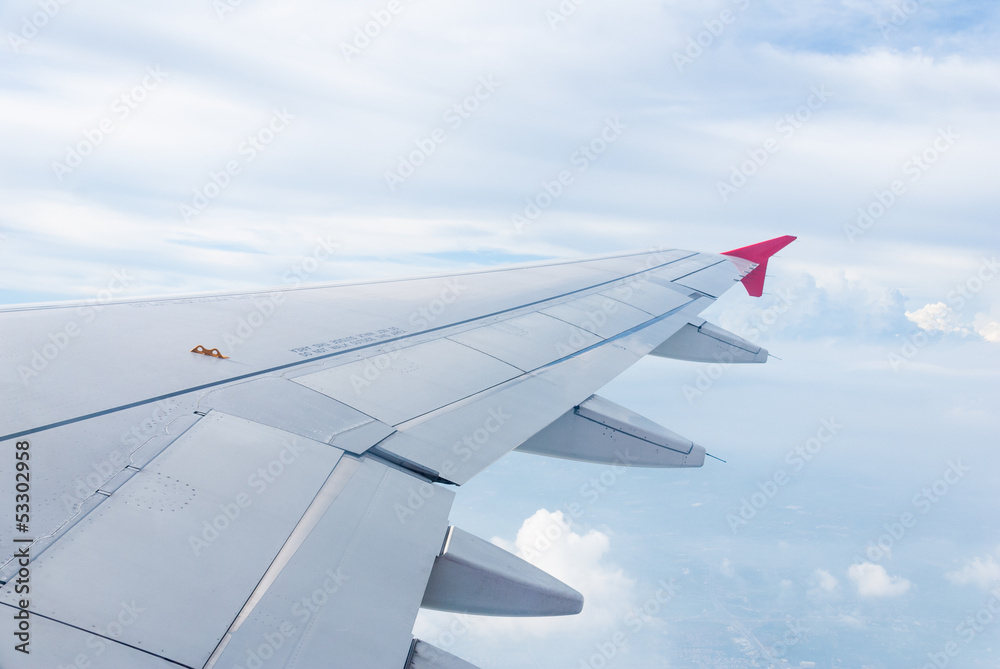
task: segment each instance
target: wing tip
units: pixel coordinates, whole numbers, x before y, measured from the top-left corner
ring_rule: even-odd
[[[798,238],[788,234],[768,240],[728,251],[721,254],[740,258],[758,264],[755,268],[745,276],[741,280],[750,296],[755,297],[762,297],[768,259]]]
[[[765,261],[776,253],[790,244],[798,238],[796,236],[788,235],[783,235],[772,239],[724,252],[722,254],[741,258],[758,263]]]

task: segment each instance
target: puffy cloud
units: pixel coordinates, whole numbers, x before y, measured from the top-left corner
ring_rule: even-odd
[[[974,323],[975,331],[986,340],[992,343],[1000,343],[1000,322],[991,320],[987,314],[977,314]]]
[[[880,565],[866,562],[853,565],[848,569],[848,578],[855,584],[858,594],[863,597],[892,597],[904,594],[910,589],[911,583],[905,578],[893,576],[889,576],[885,568]]]
[[[984,589],[988,589],[1000,581],[1000,566],[991,555],[984,558],[976,557],[959,570],[947,573],[946,578],[953,583],[959,585],[965,585],[972,584]]]
[[[493,542],[568,584],[583,593],[586,601],[584,612],[590,609],[606,609],[610,605],[623,604],[627,602],[633,583],[620,568],[605,563],[605,559],[610,550],[610,536],[593,529],[581,535],[571,529],[570,520],[560,511],[551,512],[541,509],[523,522],[513,544],[494,537]]]
[[[961,324],[958,317],[950,307],[943,302],[939,302],[932,304],[928,304],[918,310],[905,312],[906,318],[914,323],[923,330],[932,332],[936,331],[966,334],[970,333],[968,326]]]
[[[954,333],[964,335],[977,334],[987,341],[993,343],[1000,343],[1000,322],[993,320],[988,313],[978,313],[971,324],[961,322],[960,316],[949,306],[943,302],[936,302],[913,311],[906,311],[905,315],[908,320],[914,323],[923,330],[930,332]]]
[[[826,570],[821,568],[817,568],[814,573],[814,576],[817,582],[819,589],[825,592],[830,593],[834,592],[839,586],[839,581]]]

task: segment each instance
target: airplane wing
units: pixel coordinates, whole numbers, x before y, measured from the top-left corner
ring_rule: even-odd
[[[694,360],[766,361],[768,352],[697,317],[740,279],[755,293],[768,257],[793,237],[720,254],[665,249],[407,280],[277,288],[267,291],[0,308],[0,518],[0,667],[264,668],[279,667],[472,667],[411,636],[419,607],[492,615],[565,615],[580,611],[581,594],[509,553],[448,523],[455,490],[512,449],[587,461],[658,467],[701,466],[704,448],[593,393],[646,354]]]

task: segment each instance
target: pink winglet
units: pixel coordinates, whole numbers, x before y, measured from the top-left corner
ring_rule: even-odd
[[[744,277],[742,281],[750,296],[758,297],[762,295],[768,259],[796,239],[795,236],[787,235],[725,252],[721,254],[741,258],[757,264],[757,267]]]

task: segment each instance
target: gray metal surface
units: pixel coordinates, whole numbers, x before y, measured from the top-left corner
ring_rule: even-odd
[[[560,458],[598,463],[640,467],[700,467],[704,464],[705,448],[628,409],[595,394],[519,446],[518,451]]]
[[[744,269],[754,266],[741,258],[728,258],[701,269],[687,276],[675,280],[676,284],[697,290],[717,298],[736,284],[745,273]]]
[[[12,637],[7,635],[0,647],[0,669],[180,669],[182,665],[126,645],[119,641],[119,637],[146,612],[132,606],[131,602],[123,602],[112,616],[93,627],[91,631],[81,630],[59,622],[36,616],[31,619],[31,640],[28,654],[15,651]],[[14,614],[14,609],[0,602],[0,619],[11,620]]]
[[[393,428],[377,420],[372,420],[359,426],[337,434],[330,442],[335,446],[352,454],[362,454],[380,441],[394,432]]]
[[[0,368],[0,402],[9,409],[0,416],[0,437],[164,396],[237,379],[242,376],[415,335],[581,291],[668,261],[679,253],[667,252],[623,254],[604,259],[541,263],[462,274],[393,281],[308,286],[239,293],[222,293],[113,301],[96,307],[81,303],[0,307],[3,364]],[[221,349],[225,360],[190,353],[195,345]],[[100,392],[79,392],[79,378],[101,379]]]
[[[379,448],[439,473],[442,478],[458,484],[464,483],[558,417],[569,407],[576,405],[614,377],[624,368],[638,360],[640,356],[614,346],[601,346],[549,366],[440,411],[429,413],[417,420],[397,426],[398,431],[379,444]]]
[[[190,666],[203,665],[288,535],[342,454],[335,448],[239,418],[211,412],[32,563],[32,576],[37,588],[31,603],[34,611],[89,631],[113,619],[124,601],[144,610],[118,637],[124,643]],[[17,600],[10,584],[0,592],[1,600],[11,604]]]
[[[711,254],[696,254],[661,267],[653,269],[648,273],[653,282],[659,282],[663,285],[669,287],[673,282],[678,281],[685,277],[706,267],[716,264],[721,260],[727,259],[728,257]]]
[[[688,290],[679,290],[676,286],[666,287],[649,280],[640,279],[629,282],[626,282],[606,291],[601,294],[655,315],[661,314],[688,302],[690,299]]]
[[[379,448],[432,470],[448,481],[463,484],[499,458],[563,415],[567,409],[576,406],[683,326],[693,314],[688,310],[700,309],[703,300],[693,301],[670,316],[602,345],[584,351],[457,403],[396,426],[398,431],[379,444]]]
[[[192,413],[194,403],[174,401],[140,407],[58,427],[26,438],[30,445],[33,476],[31,482],[31,536],[37,540],[30,550],[35,556],[104,497],[95,492],[121,482],[123,469],[129,465],[144,460],[149,453],[159,452],[200,418]],[[12,481],[16,438],[0,442],[0,480]],[[6,580],[6,568],[14,551],[12,532],[0,532],[0,581]],[[14,485],[0,485],[0,505],[13,510],[15,502]]]
[[[450,339],[479,350],[525,371],[530,371],[602,340],[597,335],[542,313],[536,312],[451,336]]]
[[[474,536],[456,527],[451,527],[431,572],[421,606],[430,609],[479,615],[508,616],[548,616],[571,615],[581,612],[584,602],[581,593],[520,558],[485,540]]]
[[[702,319],[696,319],[679,330],[665,342],[651,351],[650,355],[668,358],[699,362],[738,363],[766,363],[769,355],[767,350]]]
[[[330,443],[336,435],[372,422],[372,418],[327,396],[284,378],[268,376],[252,379],[215,389],[202,396],[197,409],[203,412],[213,409],[294,433],[313,440]]]
[[[412,627],[433,562],[441,547],[454,492],[439,485],[432,485],[369,458],[352,465],[350,472],[335,483],[331,498],[315,509],[317,517],[283,561],[280,570],[262,584],[227,635],[209,666],[221,669],[239,665],[255,652],[263,661],[260,668],[287,667],[326,667],[332,669],[354,669],[362,667],[402,667],[407,655]],[[332,478],[336,479],[349,460],[345,458]]]
[[[543,309],[542,313],[564,321],[603,338],[608,338],[646,322],[653,316],[649,313],[604,295],[592,295]]]
[[[399,350],[393,355],[380,356],[374,360],[359,361],[298,377],[294,381],[347,404],[389,425],[395,425],[503,382],[521,374],[520,370],[481,352],[447,339],[439,339]]]

